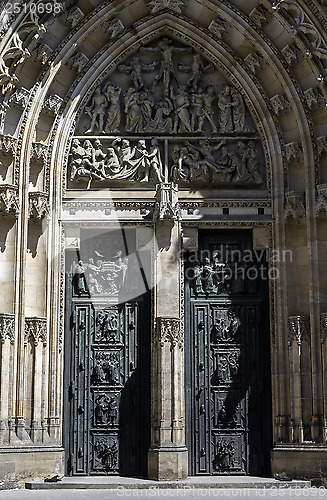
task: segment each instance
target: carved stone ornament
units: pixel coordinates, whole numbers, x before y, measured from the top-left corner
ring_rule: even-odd
[[[12,103],[20,106],[23,108],[27,107],[28,100],[30,96],[30,91],[22,87],[21,89],[16,89],[14,93],[11,96],[8,103]]]
[[[18,188],[15,186],[5,184],[0,186],[0,212],[4,215],[12,214],[16,217],[18,217],[20,210],[18,195]]]
[[[303,159],[303,152],[302,147],[300,143],[293,142],[285,145],[285,153],[287,162],[301,162]]]
[[[48,201],[48,195],[43,192],[29,192],[29,218],[36,220],[40,220],[44,218],[44,217],[48,217],[50,213],[50,209]]]
[[[5,154],[11,153],[14,157],[16,150],[16,146],[17,140],[16,138],[9,135],[0,135],[0,150]]]
[[[264,58],[259,52],[255,51],[247,55],[244,60],[245,63],[251,71],[253,73],[255,73],[264,68],[264,67],[266,63]]]
[[[288,64],[292,66],[293,65],[299,62],[302,58],[302,54],[300,50],[296,45],[297,44],[292,44],[284,47],[281,51]]]
[[[188,0],[150,0],[148,3],[148,7],[151,13],[155,13],[160,11],[166,9],[174,11],[178,13],[182,13],[182,9],[186,6]]]
[[[117,18],[113,18],[115,19],[110,20],[105,29],[106,34],[111,38],[109,39],[113,39],[121,33],[125,29],[123,24],[121,20]]]
[[[320,317],[320,332],[321,340],[322,344],[324,344],[327,338],[327,313],[322,313]]]
[[[322,137],[318,137],[317,140],[318,154],[321,155],[325,153],[327,153],[327,136],[320,136]]]
[[[263,28],[271,19],[272,18],[272,14],[267,7],[263,4],[260,4],[252,10],[249,15],[251,19],[259,28]]]
[[[26,346],[29,342],[36,347],[41,341],[44,347],[47,343],[47,318],[32,317],[28,318],[26,316],[25,321],[25,333],[24,342]]]
[[[288,192],[290,193],[286,193],[285,216],[287,218],[293,218],[298,224],[302,218],[305,218],[306,214],[305,206],[304,201],[304,194],[302,193]]]
[[[162,183],[157,186],[156,199],[156,203],[153,217],[155,221],[156,220],[162,221],[167,220],[172,221],[181,220],[181,214],[180,207],[178,201],[178,186],[173,183]]]
[[[48,145],[45,144],[41,142],[34,142],[32,145],[32,152],[31,159],[36,162],[45,162],[48,152]]]
[[[42,65],[45,65],[47,62],[53,51],[47,44],[39,44],[34,50],[34,54],[36,58],[36,59],[40,61]]]
[[[70,27],[73,28],[84,18],[84,14],[80,8],[76,6],[72,6],[64,16],[66,22],[69,23]]]
[[[15,317],[13,314],[9,314],[1,313],[0,316],[0,340],[2,344],[4,344],[6,339],[9,339],[12,345],[14,342],[14,337],[15,321]]]
[[[323,95],[321,90],[318,86],[317,88],[311,88],[304,91],[305,98],[308,105],[310,109],[318,108],[323,101]]]
[[[76,52],[68,59],[68,63],[69,67],[75,70],[77,74],[81,73],[81,72],[87,64],[89,60],[86,55],[80,52]]]
[[[42,105],[43,109],[50,112],[55,115],[57,115],[58,114],[63,101],[63,100],[60,96],[56,95],[49,95],[51,96],[47,96]]]
[[[318,193],[316,205],[316,214],[317,216],[325,214],[326,216],[327,212],[327,184],[322,184],[317,186],[317,193]]]
[[[161,347],[163,347],[166,342],[170,343],[172,348],[178,346],[182,350],[184,346],[184,335],[180,319],[174,318],[169,318],[159,317],[156,321],[156,325],[158,337]]]
[[[299,315],[297,316],[291,316],[288,318],[289,330],[289,345],[291,345],[294,339],[296,341],[298,346],[302,345],[303,340],[310,341],[310,325],[308,316],[303,316]]]
[[[277,94],[270,99],[273,109],[276,115],[278,116],[288,112],[290,110],[290,106],[289,102],[284,94]]]
[[[218,18],[215,18],[210,24],[208,28],[210,32],[211,32],[219,38],[221,39],[222,37],[228,33],[229,29],[229,23],[226,21],[222,19]]]

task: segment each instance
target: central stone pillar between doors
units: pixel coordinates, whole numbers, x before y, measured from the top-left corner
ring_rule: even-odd
[[[148,457],[148,475],[150,479],[163,480],[177,480],[186,478],[188,474],[188,455],[185,443],[185,429],[184,364],[184,329],[181,302],[182,279],[181,254],[181,232],[180,211],[178,203],[178,187],[172,183],[163,183],[157,186],[157,201],[154,215],[155,221],[155,232],[158,248],[155,257],[155,265],[154,274],[156,281],[154,288],[154,322],[152,335],[151,358],[151,444]]]

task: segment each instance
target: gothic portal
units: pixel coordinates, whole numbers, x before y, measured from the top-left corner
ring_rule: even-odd
[[[270,475],[284,471],[293,477],[327,478],[326,334],[327,329],[326,218],[327,208],[326,7],[322,0],[233,0],[226,2],[195,0],[69,1],[32,2],[8,2],[1,7],[0,126],[1,295],[0,328],[0,424],[1,486],[6,487],[57,475],[122,475],[177,480],[193,475]]]

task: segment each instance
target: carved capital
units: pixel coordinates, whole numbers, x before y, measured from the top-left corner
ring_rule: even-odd
[[[31,158],[34,162],[38,163],[39,162],[45,162],[48,152],[48,145],[45,144],[41,142],[34,142],[32,146],[32,153]]]
[[[285,154],[287,162],[293,162],[291,161],[297,162],[301,162],[303,159],[303,154],[302,145],[299,143],[293,142],[285,145]]]
[[[291,316],[288,318],[289,330],[289,338],[288,342],[290,346],[295,339],[299,347],[304,340],[310,341],[310,324],[308,316],[303,316],[299,315],[297,316]]]
[[[274,96],[270,99],[271,103],[274,111],[277,116],[280,115],[287,113],[290,109],[290,105],[289,102],[284,94],[278,94]]]
[[[327,213],[327,184],[322,184],[317,186],[317,193],[318,193],[316,205],[316,215],[318,216]]]
[[[17,139],[16,138],[9,135],[0,135],[0,149],[3,153],[4,154],[9,154],[15,155]]]
[[[57,115],[58,114],[63,101],[63,100],[60,96],[56,95],[51,95],[47,96],[43,103],[42,108],[55,115]]]
[[[184,346],[184,334],[180,319],[176,318],[157,317],[156,322],[157,336],[162,347],[164,346],[165,342],[169,342],[172,348],[178,346],[182,350]]]
[[[182,9],[186,6],[187,2],[188,4],[187,0],[152,0],[148,1],[148,8],[152,14],[160,11],[166,9],[174,11],[178,13],[182,13]]]
[[[156,198],[156,203],[153,217],[155,221],[156,220],[171,220],[176,221],[181,219],[181,212],[180,207],[178,201],[178,186],[173,183],[162,183],[157,185]]]
[[[0,212],[4,215],[11,214],[11,213],[18,217],[20,210],[19,205],[18,192],[18,188],[15,186],[5,184],[0,186]]]
[[[324,101],[322,92],[320,88],[316,87],[317,88],[311,88],[304,91],[305,98],[308,106],[311,109],[317,108]]]
[[[14,343],[14,337],[15,321],[15,317],[13,314],[9,314],[1,313],[0,316],[0,340],[2,344],[4,344],[6,339],[9,339],[12,344]]]
[[[320,331],[321,341],[323,345],[327,339],[327,313],[321,313],[320,318]]]
[[[317,143],[318,150],[318,154],[321,155],[325,153],[327,153],[327,136],[320,136],[322,137],[318,137],[316,141]]]
[[[25,333],[24,342],[26,346],[29,342],[36,347],[40,341],[44,345],[42,346],[46,346],[47,342],[47,322],[46,318],[32,317],[28,318],[25,318]]]
[[[306,214],[305,206],[304,201],[304,194],[302,193],[288,192],[290,193],[286,193],[285,212],[285,218],[290,218],[294,219],[298,224],[302,218],[305,218]]]
[[[48,194],[41,192],[29,192],[29,218],[36,220],[40,220],[50,215],[50,209],[48,201]]]

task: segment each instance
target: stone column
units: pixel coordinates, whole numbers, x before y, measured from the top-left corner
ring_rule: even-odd
[[[172,183],[162,183],[157,188],[157,202],[154,215],[158,254],[154,256],[155,262],[154,274],[157,278],[157,282],[154,288],[154,320],[152,340],[151,367],[151,443],[148,460],[148,475],[150,479],[163,480],[177,480],[186,478],[188,474],[188,456],[185,444],[185,420],[184,415],[185,409],[184,386],[184,329],[181,298],[182,294],[182,271],[180,254],[181,248],[181,228],[177,186]]]

